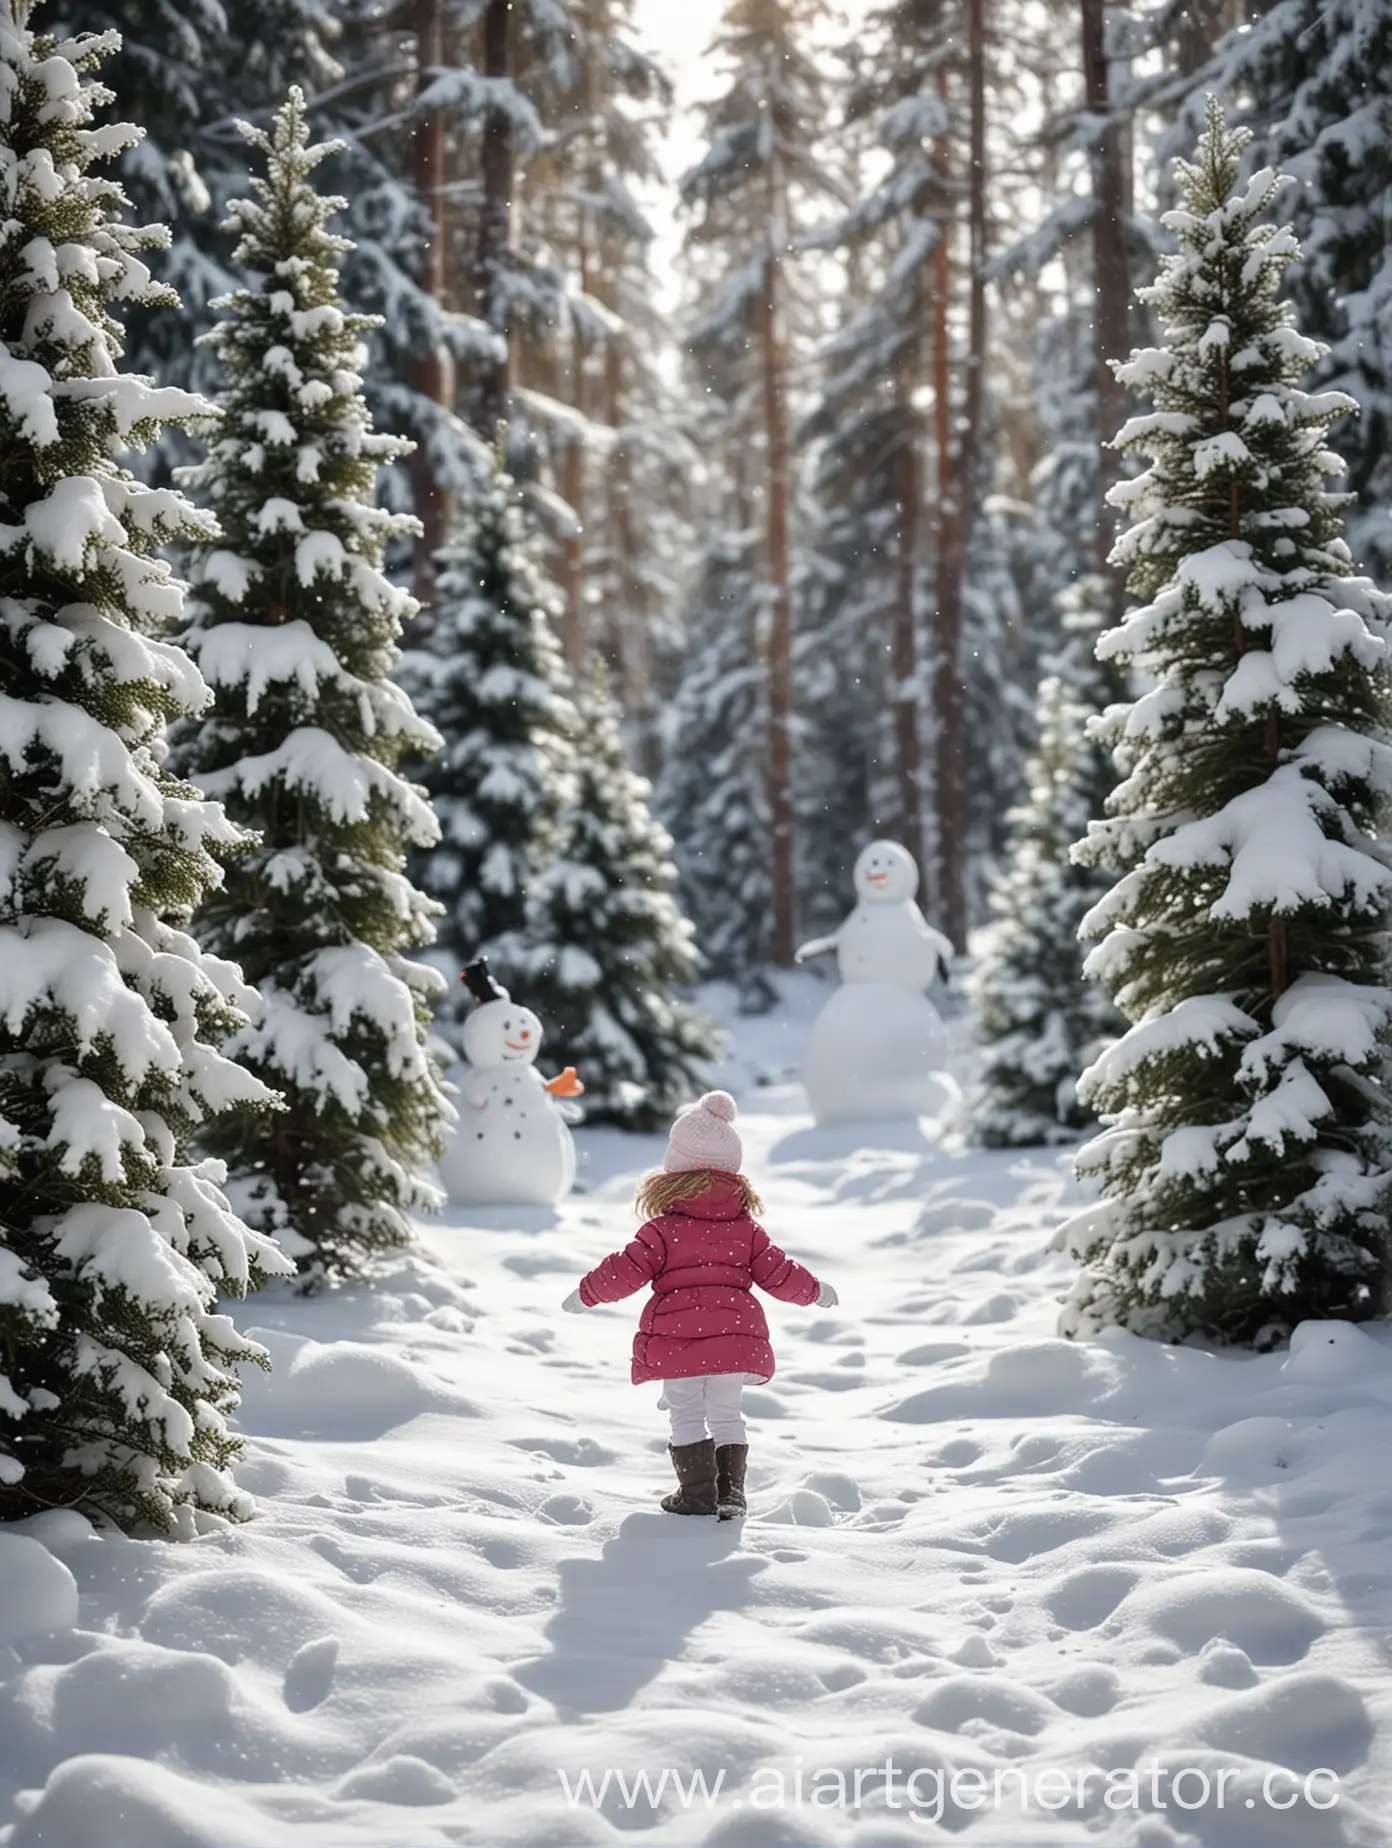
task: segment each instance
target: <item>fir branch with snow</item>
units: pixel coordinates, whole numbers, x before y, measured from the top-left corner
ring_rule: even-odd
[[[316,193],[312,176],[333,144],[309,145],[303,98],[294,89],[267,133],[242,127],[267,169],[233,211],[238,263],[258,280],[220,301],[221,320],[206,338],[219,364],[221,424],[205,461],[183,473],[207,495],[222,524],[221,538],[200,548],[188,645],[216,693],[212,716],[180,738],[187,772],[261,836],[198,916],[203,938],[263,988],[264,1016],[238,1040],[241,1056],[288,1100],[270,1136],[228,1130],[212,1140],[232,1164],[248,1216],[289,1243],[309,1278],[348,1271],[412,1238],[410,1213],[438,1202],[421,1173],[435,1157],[450,1114],[428,1046],[429,1013],[441,983],[408,953],[433,939],[433,908],[405,875],[406,848],[431,846],[438,832],[425,795],[398,772],[401,761],[434,750],[439,739],[392,680],[402,626],[416,606],[381,568],[387,540],[415,525],[374,505],[376,474],[408,446],[373,430],[359,375],[371,319],[344,311],[337,272],[347,242],[328,228],[342,201]]]
[[[239,1367],[266,1359],[216,1307],[290,1267],[229,1208],[219,1163],[191,1161],[188,1145],[239,1110],[263,1118],[274,1095],[222,1049],[256,1004],[234,968],[201,951],[182,927],[192,906],[217,884],[241,831],[165,768],[165,724],[201,710],[208,692],[190,658],[165,637],[180,618],[184,588],[155,553],[164,542],[209,539],[214,523],[175,492],[142,487],[119,459],[208,408],[188,394],[122,371],[116,308],[177,306],[151,279],[142,254],[166,241],[163,229],[122,223],[124,194],[98,170],[139,138],[130,125],[94,121],[111,97],[94,75],[113,40],[37,38],[15,0],[0,0],[0,153],[8,215],[0,233],[0,447],[5,513],[0,535],[0,1420],[0,1518],[69,1505],[122,1526],[191,1533],[204,1512],[244,1519],[251,1501],[231,1480]]]
[[[1378,831],[1392,779],[1388,731],[1390,600],[1352,570],[1326,432],[1352,401],[1301,387],[1323,349],[1300,333],[1281,292],[1299,249],[1289,228],[1269,221],[1285,182],[1267,169],[1238,184],[1245,134],[1228,130],[1214,101],[1194,162],[1178,163],[1183,204],[1165,218],[1179,245],[1146,295],[1168,344],[1134,353],[1119,375],[1155,407],[1127,424],[1118,442],[1149,457],[1149,469],[1111,492],[1133,521],[1113,554],[1144,603],[1099,643],[1103,659],[1136,666],[1148,690],[1108,715],[1097,735],[1118,748],[1125,778],[1078,853],[1118,879],[1084,924],[1098,944],[1088,962],[1134,1025],[1086,1074],[1081,1092],[1107,1125],[1078,1161],[1103,1196],[1066,1235],[1084,1269],[1063,1316],[1067,1334],[1115,1323],[1149,1335],[1269,1343],[1304,1318],[1366,1319],[1385,1307],[1391,1148],[1385,1074],[1392,1010],[1387,982],[1392,870]]]
[[[1095,660],[1095,643],[1108,615],[1109,587],[1093,576],[1059,598],[1066,641],[1040,688],[1038,707],[1039,744],[1029,767],[1027,800],[1012,815],[1009,860],[991,898],[998,929],[976,982],[978,1029],[985,1052],[980,1090],[971,1116],[974,1138],[985,1147],[1049,1146],[1071,1142],[1096,1120],[1078,1098],[1078,1077],[1122,1026],[1100,983],[1085,981],[1078,929],[1111,882],[1098,870],[1073,863],[1070,850],[1094,819],[1100,817],[1114,781],[1110,754],[1086,736],[1090,721],[1122,695],[1120,676]]]
[[[457,971],[483,952],[506,977],[516,973],[527,934],[527,891],[558,850],[561,813],[569,798],[575,713],[556,636],[562,601],[539,564],[537,543],[527,528],[518,487],[498,463],[492,479],[472,496],[460,536],[439,554],[436,610],[428,644],[408,655],[403,674],[418,706],[445,739],[444,750],[420,772],[440,821],[441,844],[415,858],[415,876],[445,911],[440,928],[441,966]]]
[[[580,702],[575,787],[564,818],[559,854],[534,887],[525,960],[528,997],[566,1061],[582,1071],[587,1118],[637,1130],[652,1130],[701,1089],[703,1065],[719,1052],[716,1029],[683,998],[701,971],[694,930],[676,903],[671,839],[648,811],[649,785],[628,767],[617,707],[600,682]]]

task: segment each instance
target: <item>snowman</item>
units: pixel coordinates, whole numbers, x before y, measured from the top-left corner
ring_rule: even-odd
[[[953,945],[927,923],[916,901],[920,873],[911,855],[896,842],[875,842],[859,856],[854,875],[858,906],[835,934],[802,946],[797,962],[836,950],[842,983],[811,1028],[802,1076],[818,1124],[940,1116],[958,1095],[956,1084],[946,1075],[947,1041],[941,1017],[924,992],[951,964]]]
[[[523,1205],[554,1206],[570,1192],[575,1177],[576,1153],[568,1123],[571,1113],[564,1101],[584,1094],[573,1067],[546,1082],[534,1066],[544,1037],[540,1021],[532,1011],[517,1004],[489,975],[486,959],[479,958],[461,976],[478,1003],[464,1025],[463,1048],[467,1064],[458,1078],[461,1102],[458,1127],[440,1162],[441,1179],[452,1203],[464,1206]]]
[[[866,848],[855,865],[854,881],[859,904],[836,934],[804,945],[796,954],[799,963],[835,949],[843,982],[881,984],[924,993],[950,965],[954,951],[948,939],[928,925],[916,901],[920,873],[910,853],[896,842],[880,841]]]

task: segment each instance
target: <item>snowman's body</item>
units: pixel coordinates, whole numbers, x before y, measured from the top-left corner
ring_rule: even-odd
[[[553,1099],[535,1065],[543,1034],[537,1016],[506,999],[486,1003],[470,1016],[464,1029],[464,1049],[468,1063],[455,1074],[460,1093],[459,1124],[440,1161],[441,1182],[455,1205],[555,1205],[571,1191],[576,1173],[575,1145],[562,1108]]]
[[[942,1116],[958,1099],[959,1089],[945,1070],[948,1047],[942,1019],[927,997],[887,983],[858,982],[840,985],[812,1026],[803,1060],[802,1077],[814,1117],[820,1125]]]
[[[805,947],[798,960],[835,948],[843,984],[828,1002],[810,1032],[802,1073],[814,1115],[820,1124],[941,1115],[960,1093],[945,1072],[948,1048],[943,1021],[925,993],[950,962],[953,946],[927,923],[915,901],[919,873],[910,855],[898,844],[881,842],[865,850],[856,865],[857,908],[834,936]]]
[[[836,934],[839,972],[844,983],[885,985],[924,994],[951,959],[951,944],[928,925],[916,902],[912,899],[895,903],[861,903]]]

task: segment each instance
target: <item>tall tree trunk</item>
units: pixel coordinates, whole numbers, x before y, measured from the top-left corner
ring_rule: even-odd
[[[1095,314],[1095,371],[1099,443],[1109,445],[1125,419],[1125,395],[1112,370],[1111,361],[1124,359],[1128,351],[1129,280],[1126,241],[1126,190],[1122,126],[1112,118],[1104,0],[1080,0],[1085,102],[1089,115],[1103,125],[1090,151],[1093,200],[1093,241],[1096,301]],[[1098,569],[1105,572],[1114,536],[1114,522],[1104,498],[1118,476],[1118,458],[1111,448],[1100,449],[1096,543]],[[1112,580],[1118,616],[1124,589],[1119,579]]]
[[[986,325],[985,268],[986,240],[985,0],[968,0],[968,86],[970,115],[968,333],[960,435],[955,447],[952,443],[948,306],[951,278],[945,245],[939,245],[934,335],[939,479],[938,619],[934,655],[935,764],[937,861],[935,903],[944,930],[958,949],[965,950],[969,926],[968,899],[969,806],[967,708],[963,653],[966,566],[977,505],[981,493]]]
[[[919,508],[922,491],[917,418],[913,405],[916,365],[906,358],[899,393],[904,435],[899,460],[899,520],[896,603],[893,627],[891,657],[894,684],[893,705],[903,844],[921,865],[924,848],[922,789],[922,758],[919,719],[918,584],[919,545]]]
[[[428,215],[429,228],[419,264],[419,285],[438,303],[443,304],[445,288],[445,142],[443,114],[435,108],[417,120],[412,139],[411,168],[415,193]],[[452,512],[448,490],[439,478],[437,460],[422,443],[410,458],[416,514],[423,523],[415,554],[414,589],[425,612],[433,607],[435,591],[435,555],[447,538]],[[443,0],[414,0],[413,25],[415,38],[418,94],[424,91],[442,65],[444,53]],[[438,346],[422,353],[412,365],[415,390],[435,404],[446,405],[450,394],[447,356]]]
[[[661,767],[660,743],[654,719],[652,639],[649,630],[649,598],[639,571],[641,547],[634,506],[632,454],[623,433],[626,415],[623,356],[619,343],[611,340],[606,351],[604,419],[615,437],[607,465],[607,511],[613,575],[620,592],[618,643],[623,666],[624,696],[627,716],[636,727],[636,761],[642,773],[655,781]]]
[[[480,314],[503,343],[496,363],[485,367],[477,396],[480,433],[491,442],[498,425],[506,420],[511,379],[509,308],[507,299],[508,263],[512,232],[515,156],[512,128],[504,110],[490,109],[484,125],[481,155],[482,198],[475,265],[474,291]],[[483,76],[496,82],[510,79],[512,72],[511,0],[489,0],[483,18]]]
[[[565,535],[562,563],[562,585],[565,607],[563,625],[563,649],[567,664],[574,674],[583,669],[586,647],[585,582],[585,449],[582,439],[576,433],[566,433],[562,490],[575,522]]]
[[[950,222],[944,202],[933,262],[933,290],[931,319],[937,531],[935,626],[932,639],[933,743],[935,812],[933,873],[927,898],[930,910],[943,929],[950,931],[947,869],[950,855],[962,852],[958,840],[949,841],[948,805],[952,781],[952,760],[964,730],[964,702],[960,671],[962,618],[961,513],[954,468],[950,306],[953,283]],[[946,174],[947,146],[941,146],[938,157]]]
[[[602,103],[600,38],[603,22],[597,8],[582,16],[583,95],[585,148],[584,195],[576,204],[575,253],[581,295],[589,296],[595,289],[595,266],[603,271],[603,237],[597,234],[588,200],[600,198],[603,188],[599,122]],[[575,525],[564,545],[563,586],[566,604],[564,648],[568,663],[577,674],[583,667],[587,644],[586,579],[588,457],[584,437],[573,433],[566,438],[563,493],[575,517]],[[573,407],[585,418],[589,412],[585,346],[572,323],[570,396]]]
[[[583,670],[586,648],[585,572],[587,459],[584,438],[577,430],[566,432],[562,491],[575,520],[563,546],[562,585],[565,603],[563,645],[566,661],[574,674]],[[570,396],[573,407],[583,417],[587,415],[587,391],[586,356],[578,332],[572,326]],[[589,291],[587,228],[583,213],[579,230],[579,259],[582,291]]]
[[[791,467],[781,306],[782,253],[776,242],[782,236],[783,214],[775,176],[770,183],[768,237],[761,319],[761,365],[767,472],[767,560],[771,609],[768,650],[770,739],[769,760],[769,793],[772,830],[773,918],[772,959],[777,966],[791,967],[796,953],[796,868],[792,757],[793,680],[790,539]]]

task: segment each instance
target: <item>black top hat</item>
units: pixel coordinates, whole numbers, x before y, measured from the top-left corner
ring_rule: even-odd
[[[508,992],[497,984],[490,973],[487,958],[481,956],[473,961],[461,974],[460,978],[479,1005],[497,1001],[505,1001],[510,998]]]

